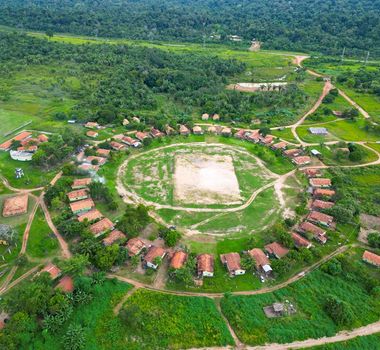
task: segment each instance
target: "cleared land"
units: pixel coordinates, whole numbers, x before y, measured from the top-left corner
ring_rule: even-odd
[[[233,160],[231,156],[226,156],[216,155],[208,156],[201,153],[194,153],[185,155],[176,155],[175,160],[174,187],[174,192],[175,200],[181,203],[196,204],[237,204],[241,203],[239,184],[235,172],[233,164]]]

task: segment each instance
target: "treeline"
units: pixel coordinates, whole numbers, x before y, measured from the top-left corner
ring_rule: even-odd
[[[229,0],[214,1],[210,0],[168,0],[160,3],[154,0],[120,1],[110,0],[97,1],[89,0],[63,0],[58,3],[54,0],[3,0],[0,4],[0,24],[43,31],[62,32],[107,37],[123,37],[148,40],[170,40],[200,42],[204,39],[218,38],[218,41],[228,41],[228,35],[239,35],[246,41],[256,38],[263,42],[265,48],[276,49],[319,51],[330,54],[337,54],[345,47],[358,55],[370,49],[374,55],[380,55],[380,0],[363,0],[359,1],[343,0],[339,1],[331,0],[307,0],[295,2],[280,0],[235,1]]]
[[[112,123],[122,115],[145,112],[152,114],[162,111],[164,95],[165,105],[171,103],[176,106],[177,110],[189,115],[203,112],[220,114],[228,122],[232,119],[236,121],[251,122],[254,110],[267,109],[263,114],[255,116],[273,123],[288,122],[294,119],[295,115],[291,110],[301,108],[308,101],[308,96],[294,83],[289,84],[287,88],[280,91],[249,93],[243,93],[226,89],[226,85],[235,77],[244,72],[245,64],[233,59],[222,59],[214,55],[190,52],[185,54],[175,54],[163,50],[138,46],[97,44],[91,45],[76,45],[54,42],[13,33],[0,33],[0,68],[5,77],[12,78],[13,74],[28,67],[42,65],[50,70],[52,75],[58,76],[51,87],[65,92],[73,99],[79,101],[68,114],[58,113],[55,117],[60,120],[67,118],[83,121],[97,119],[101,122]],[[0,95],[0,99],[10,99],[9,93]],[[75,78],[79,84],[69,83]],[[294,74],[302,78],[302,72]]]

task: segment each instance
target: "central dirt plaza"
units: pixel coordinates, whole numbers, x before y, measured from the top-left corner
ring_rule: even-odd
[[[178,154],[175,158],[174,185],[174,196],[176,201],[189,204],[225,204],[230,205],[242,203],[240,192],[239,184],[236,176],[232,157],[227,155],[207,155],[200,153],[194,153],[190,154]]]

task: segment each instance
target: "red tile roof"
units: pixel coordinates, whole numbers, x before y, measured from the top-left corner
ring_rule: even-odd
[[[313,194],[314,196],[323,197],[331,197],[335,195],[335,191],[333,190],[318,188],[314,190]]]
[[[44,267],[40,272],[41,273],[45,272],[49,273],[52,279],[54,279],[58,277],[61,273],[61,270],[55,265],[51,263],[50,263]]]
[[[319,227],[309,222],[305,221],[301,223],[299,227],[302,231],[307,232],[309,232],[315,235],[324,235],[325,233],[325,231]]]
[[[281,244],[277,242],[272,242],[272,243],[265,245],[265,250],[270,254],[272,254],[279,258],[281,258],[288,254],[289,250]]]
[[[141,141],[145,140],[144,139],[149,137],[148,133],[144,132],[136,132],[135,137]]]
[[[88,198],[89,199],[86,199],[70,203],[70,207],[72,211],[72,212],[76,213],[76,212],[88,209],[95,207],[95,205],[92,199]]]
[[[87,122],[85,125],[86,128],[95,128],[99,126],[100,125],[96,122]]]
[[[321,174],[320,170],[318,169],[313,169],[310,168],[302,170],[305,174],[306,175],[309,177],[316,176],[320,176]]]
[[[331,179],[325,178],[311,178],[309,181],[310,185],[314,187],[327,187],[331,186]]]
[[[75,179],[72,185],[72,187],[73,189],[81,187],[85,187],[89,185],[91,183],[92,179],[90,178],[83,178],[81,179]]]
[[[107,160],[106,158],[97,156],[89,156],[86,158],[87,162],[91,162],[92,164],[92,161],[96,160],[97,161],[99,165],[104,165]]]
[[[298,247],[309,247],[311,246],[311,242],[306,239],[298,234],[293,232],[291,233],[294,244]]]
[[[48,136],[44,135],[46,134],[41,134],[40,135],[39,134],[37,138],[40,142],[44,143],[42,142],[48,142],[49,139]]]
[[[253,249],[248,251],[248,254],[255,260],[256,268],[262,267],[262,266],[266,265],[270,265],[270,261],[262,250],[258,248],[253,248]]]
[[[122,232],[119,230],[113,230],[107,237],[102,240],[103,244],[107,246],[111,245],[117,241],[121,240],[126,238],[126,235]]]
[[[308,156],[299,156],[294,158],[293,157],[293,162],[297,165],[302,165],[307,164],[311,162],[311,158]]]
[[[197,256],[197,268],[198,274],[200,274],[204,272],[213,272],[214,270],[214,258],[212,255],[208,254],[201,254]]]
[[[104,218],[99,221],[91,225],[89,229],[95,236],[95,237],[100,235],[104,233],[109,230],[113,229],[114,225],[111,220],[107,219],[109,218]]]
[[[314,221],[324,223],[331,223],[335,220],[334,219],[332,216],[316,211],[311,211],[308,216],[307,219],[311,221]]]
[[[272,148],[276,150],[279,149],[283,149],[287,147],[287,142],[283,141],[281,141],[277,143],[273,145],[272,144]]]
[[[20,215],[26,213],[28,209],[28,194],[24,194],[20,195],[6,198],[4,202],[2,215],[5,217]]]
[[[176,251],[173,256],[170,263],[170,267],[175,269],[179,269],[182,268],[187,259],[188,256],[189,255],[182,251]]]
[[[89,131],[85,134],[88,136],[94,138],[98,136],[98,132],[93,131]]]
[[[108,149],[104,149],[100,148],[96,150],[96,152],[98,155],[108,157],[110,153],[110,150]]]
[[[25,131],[23,132],[22,132],[14,137],[13,140],[17,141],[21,141],[27,138],[28,138],[33,134],[30,132]]]
[[[82,222],[86,220],[90,222],[103,217],[102,213],[98,210],[94,208],[94,209],[91,210],[85,213],[78,216],[78,221]]]
[[[240,260],[241,262],[240,255],[237,253],[226,253],[228,254],[224,254],[220,255],[221,261],[222,263],[226,265],[229,272],[232,272],[237,270],[241,270],[241,265]]]
[[[67,276],[62,277],[56,287],[54,288],[62,290],[65,293],[69,293],[73,292],[74,288],[74,284],[73,280],[70,276],[66,275]]]
[[[154,263],[154,260],[158,257],[163,257],[165,253],[165,249],[164,249],[161,247],[151,246],[148,251],[146,255],[144,256],[144,260],[145,262]]]
[[[317,199],[313,201],[311,205],[312,208],[321,209],[328,209],[332,207],[336,203],[321,200]]]
[[[294,149],[289,149],[284,151],[283,154],[288,157],[293,157],[297,156],[302,153],[302,150],[296,148]]]
[[[87,193],[86,189],[78,189],[80,190],[75,190],[68,193],[67,195],[70,201],[78,199],[86,198],[87,197]]]
[[[363,255],[362,259],[369,263],[374,265],[378,267],[380,267],[380,256],[376,254],[369,251],[365,251],[363,254]]]
[[[115,150],[120,150],[124,148],[125,147],[124,145],[120,143],[115,141],[111,141],[110,144],[111,147]]]
[[[139,254],[146,246],[145,244],[140,238],[136,237],[131,239],[127,242],[126,247],[128,251],[129,256],[133,256]]]

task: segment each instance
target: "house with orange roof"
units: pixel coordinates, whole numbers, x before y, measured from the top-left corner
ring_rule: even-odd
[[[126,148],[125,147],[124,145],[120,143],[115,141],[111,141],[110,144],[110,145],[113,150],[120,151]]]
[[[308,249],[312,247],[312,245],[310,241],[309,241],[305,238],[298,234],[294,232],[292,232],[291,235],[294,243],[297,248],[299,248],[303,247]]]
[[[56,286],[55,289],[58,289],[65,293],[72,293],[74,290],[74,282],[71,276],[67,275],[66,275],[62,277],[59,282]]]
[[[87,220],[89,222],[91,222],[99,219],[103,217],[102,213],[98,210],[99,209],[94,208],[78,216],[78,221],[83,222]]]
[[[95,165],[97,165],[101,166],[105,164],[107,160],[107,158],[98,156],[89,156],[86,158],[86,162],[90,163],[92,164],[94,162],[98,163]]]
[[[299,224],[298,231],[305,234],[310,233],[312,234],[315,239],[319,242],[323,244],[325,244],[327,241],[326,231],[315,225],[307,221],[303,221],[300,225]]]
[[[156,270],[158,268],[159,264],[158,259],[161,260],[165,257],[166,253],[165,249],[161,247],[154,246],[150,246],[147,253],[144,257],[143,261],[145,266]]]
[[[246,271],[241,266],[241,262],[240,255],[237,253],[228,253],[226,254],[221,254],[220,257],[222,264],[225,265],[231,277],[240,275],[244,275]]]
[[[179,132],[182,136],[188,136],[190,134],[190,130],[184,125],[180,125]]]
[[[284,151],[283,150],[283,155],[290,158],[297,157],[301,155],[302,154],[302,150],[298,148],[293,148],[295,149],[288,149]]]
[[[82,178],[80,179],[76,179],[74,180],[72,185],[72,189],[81,189],[87,187],[92,181],[92,179],[90,178]]]
[[[214,273],[214,258],[212,255],[208,254],[201,254],[197,256],[197,271],[198,277],[213,277]]]
[[[332,208],[335,204],[334,202],[325,201],[317,199],[315,199],[311,204],[311,208],[318,210],[322,209],[328,209]]]
[[[321,171],[319,169],[307,168],[308,169],[303,169],[302,171],[306,176],[310,178],[311,177],[317,177],[321,176]]]
[[[255,261],[256,270],[267,275],[271,274],[272,273],[272,269],[268,258],[262,250],[258,248],[254,248],[248,251],[248,255]]]
[[[93,129],[97,129],[99,128],[99,124],[96,122],[88,122],[84,125],[86,128]]]
[[[317,211],[312,211],[308,214],[307,219],[307,220],[312,222],[320,224],[326,226],[330,226],[332,225],[334,221],[334,217],[331,216]]]
[[[285,150],[288,144],[288,143],[284,141],[279,141],[281,142],[278,142],[272,145],[271,148],[274,150]]]
[[[146,139],[149,138],[149,134],[147,132],[143,132],[140,131],[136,132],[135,137],[141,142],[142,142]]]
[[[269,255],[269,256],[274,257],[278,259],[280,259],[288,254],[289,250],[288,248],[277,242],[273,242],[264,246],[265,250]]]
[[[95,205],[92,199],[88,198],[86,199],[70,203],[70,207],[73,213],[78,215],[88,211],[92,209]]]
[[[37,136],[38,141],[42,143],[46,142],[50,141],[49,140],[48,136],[44,134],[41,134]]]
[[[61,275],[61,270],[55,265],[51,263],[48,263],[40,272],[40,274],[45,272],[49,273],[50,277],[54,280],[55,279]]]
[[[364,261],[368,263],[377,267],[380,267],[380,256],[376,254],[366,250],[363,254],[362,259]]]
[[[98,135],[98,132],[94,131],[89,131],[85,134],[89,137],[94,138],[98,137],[99,133]]]
[[[146,244],[139,238],[138,237],[134,237],[129,240],[125,246],[127,248],[128,254],[131,257],[137,255],[139,255],[142,251],[142,250],[146,248]]]
[[[114,229],[114,225],[111,220],[107,218],[104,218],[99,221],[93,224],[89,227],[90,232],[96,237],[97,237],[109,231]]]
[[[294,157],[292,160],[293,163],[298,166],[305,165],[309,164],[311,162],[311,158],[308,156],[297,156],[299,157]]]
[[[126,239],[126,236],[122,231],[118,230],[113,230],[107,237],[102,240],[103,245],[107,246],[111,245],[115,243]]]
[[[78,189],[80,190],[75,190],[68,193],[67,195],[69,199],[70,202],[76,201],[88,198],[88,194],[86,189]]]
[[[154,138],[157,138],[165,136],[165,134],[159,130],[154,128],[153,127],[150,131],[150,135]]]
[[[336,192],[334,190],[319,188],[318,188],[313,191],[313,196],[316,197],[320,197],[318,198],[325,197],[331,197],[335,196]]]
[[[96,151],[97,155],[99,155],[101,157],[107,157],[105,158],[109,157],[110,151],[111,150],[107,149],[98,148]]]
[[[176,251],[173,255],[170,262],[170,267],[174,269],[179,269],[183,267],[188,257],[188,254],[183,251],[179,250],[180,251]]]
[[[310,178],[309,181],[310,185],[314,188],[327,188],[331,186],[331,179],[325,178]]]

